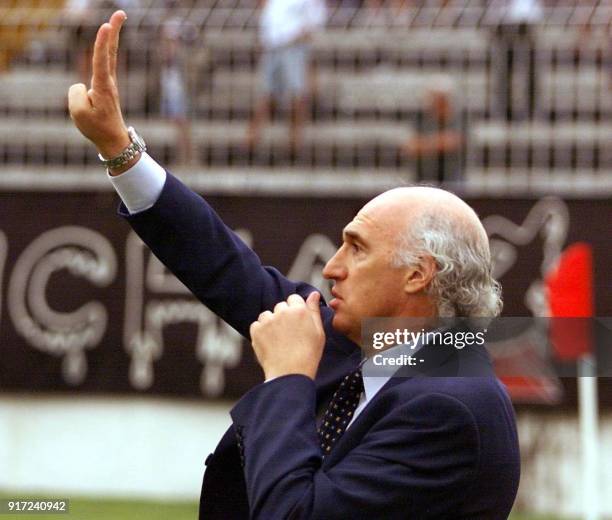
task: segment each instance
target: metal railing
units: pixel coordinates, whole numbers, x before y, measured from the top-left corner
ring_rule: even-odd
[[[398,175],[406,181],[416,180],[422,167],[405,149],[408,142],[421,132],[431,91],[443,90],[455,113],[453,129],[464,135],[457,153],[462,172],[461,181],[475,186],[517,186],[525,191],[539,185],[588,183],[610,187],[612,160],[609,144],[612,140],[612,58],[609,45],[612,4],[572,2],[543,7],[536,23],[508,23],[507,15],[497,4],[466,1],[361,9],[346,7],[344,1],[329,10],[328,28],[316,35],[312,45],[317,87],[310,99],[310,116],[299,155],[287,153],[286,113],[282,110],[257,149],[246,152],[244,144],[248,120],[258,94],[257,11],[253,2],[234,2],[198,2],[170,11],[149,0],[131,11],[123,37],[120,79],[125,110],[131,121],[145,121],[152,152],[171,163],[178,159],[174,144],[180,134],[175,124],[162,118],[159,111],[160,67],[157,57],[160,23],[171,15],[172,23],[181,28],[185,59],[183,71],[190,104],[188,121],[192,144],[193,166],[243,170],[250,167],[332,171],[351,169]],[[59,167],[95,164],[95,155],[67,121],[65,92],[70,84],[80,79],[77,64],[81,52],[73,46],[78,24],[69,17],[38,8],[0,8],[0,27],[18,28],[29,35],[26,46],[0,78],[0,164]]]

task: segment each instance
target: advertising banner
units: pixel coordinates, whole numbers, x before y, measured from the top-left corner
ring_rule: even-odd
[[[112,193],[2,192],[0,196],[0,391],[74,392],[157,395],[205,398],[237,398],[263,377],[246,341],[190,295],[186,288],[154,257],[124,221],[116,215],[117,197]],[[491,240],[496,276],[503,285],[504,317],[548,317],[555,308],[571,312],[574,307],[565,305],[564,290],[573,295],[570,300],[597,316],[612,316],[612,289],[608,266],[612,265],[612,238],[609,232],[610,205],[602,200],[480,199],[467,200],[481,216]],[[329,296],[329,285],[322,278],[321,269],[340,244],[341,230],[366,201],[352,198],[218,196],[207,198],[224,220],[256,251],[265,265],[272,265],[291,278],[310,282]],[[528,381],[523,387],[511,373],[508,382],[518,384],[513,394],[528,402],[575,401],[573,386],[552,374],[545,382]],[[585,344],[577,348],[559,341],[556,346],[567,360],[584,353]]]

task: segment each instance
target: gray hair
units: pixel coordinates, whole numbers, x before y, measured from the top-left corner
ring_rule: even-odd
[[[491,318],[500,314],[502,308],[501,285],[493,278],[490,250],[485,236],[470,228],[463,219],[454,218],[452,214],[437,209],[426,211],[414,220],[401,237],[392,264],[396,267],[417,265],[424,256],[432,256],[437,266],[438,270],[427,290],[437,303],[438,316],[442,318],[452,317]]]

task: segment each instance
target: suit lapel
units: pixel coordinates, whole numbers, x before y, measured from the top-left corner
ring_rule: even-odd
[[[469,348],[472,350],[458,349],[451,345],[432,344],[423,347],[416,355],[425,359],[424,363],[414,366],[407,366],[400,368],[368,403],[335,446],[324,462],[323,468],[331,468],[344,458],[348,452],[358,445],[373,425],[386,411],[385,406],[379,406],[389,390],[407,381],[427,377],[459,377],[482,376],[489,377],[494,375],[486,348],[476,345]],[[381,413],[372,414],[378,407]],[[452,331],[459,331],[464,329],[457,328]]]

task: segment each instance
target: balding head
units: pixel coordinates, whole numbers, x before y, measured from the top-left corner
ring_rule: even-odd
[[[429,257],[435,261],[437,271],[429,287],[429,293],[436,299],[439,317],[461,316],[482,317],[496,316],[501,309],[500,286],[491,276],[492,270],[488,237],[475,211],[464,201],[448,191],[431,187],[403,187],[387,191],[366,204],[361,211],[375,219],[386,222],[387,231],[396,237],[397,250],[393,260],[394,266],[415,265]]]
[[[491,277],[490,255],[487,236],[475,212],[463,201],[451,193],[439,189],[424,187],[409,187],[387,191],[367,203],[344,229],[342,246],[328,262],[323,271],[325,277],[334,280],[330,305],[335,312],[333,326],[358,343],[360,336],[361,321],[368,317],[494,317],[500,309],[499,287]]]
[[[453,193],[438,188],[422,186],[402,187],[389,190],[376,197],[366,204],[360,212],[373,213],[393,227],[397,224],[399,228],[393,231],[402,234],[408,221],[418,220],[427,215],[437,215],[442,219],[455,222],[463,231],[466,235],[470,235],[472,240],[481,242],[488,245],[488,240],[486,232],[475,211],[464,201]]]

